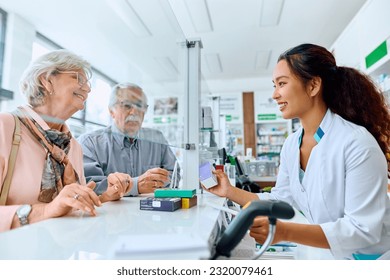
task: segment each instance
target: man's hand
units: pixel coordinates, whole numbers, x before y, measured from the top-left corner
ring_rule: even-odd
[[[168,181],[169,183],[169,171],[166,170],[162,168],[152,168],[145,172],[145,173],[138,177],[138,192],[141,193],[153,193],[155,189],[163,187]]]

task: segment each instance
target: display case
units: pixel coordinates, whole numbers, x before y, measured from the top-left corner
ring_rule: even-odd
[[[301,129],[301,123],[299,119],[297,118],[293,118],[291,122],[292,122],[292,133],[293,133],[299,129],[300,127]]]
[[[256,151],[255,155],[256,159],[249,162],[246,167],[250,178],[255,181],[262,181],[265,177],[267,181],[275,181],[277,176],[280,159],[280,152],[287,136],[292,133],[292,120],[285,120],[277,104],[272,97],[272,92],[264,91],[266,92],[255,92],[255,133]]]
[[[226,123],[226,145],[227,153],[231,155],[238,156],[243,156],[244,154],[244,138],[243,125],[241,124],[230,123]]]
[[[214,163],[219,159],[218,151],[218,147],[216,142],[215,140],[220,130],[216,130],[211,128],[200,128],[200,132],[199,137],[200,135],[199,144],[199,153],[200,163],[207,161]]]
[[[256,124],[257,146],[257,154],[256,152],[257,159],[265,159],[279,161],[279,156],[284,142],[287,137],[291,132],[291,121],[279,121],[277,122],[264,122]]]
[[[291,120],[276,120],[274,121],[261,121],[256,124],[256,136],[257,140],[256,160],[246,164],[247,173],[252,180],[257,181],[261,181],[261,178],[268,178],[267,181],[275,181],[277,176],[280,159],[280,153],[285,140],[290,133],[292,133],[292,124]]]
[[[244,141],[243,108],[242,95],[241,91],[236,93],[228,93],[221,95],[220,102],[220,112],[223,117],[224,125],[224,131],[222,132],[225,140],[223,144],[226,149],[227,153],[234,156],[240,156],[244,155]]]

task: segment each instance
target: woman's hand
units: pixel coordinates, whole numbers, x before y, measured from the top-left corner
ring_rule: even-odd
[[[128,193],[131,189],[133,185],[131,178],[128,174],[124,173],[114,172],[116,173],[111,173],[107,178],[107,189],[100,197],[100,201],[102,202],[113,201],[118,200],[124,196],[124,194]]]
[[[250,229],[250,236],[254,238],[259,244],[264,244],[269,232],[269,222],[268,217],[263,216],[259,216],[255,218],[253,223]],[[285,223],[279,220],[277,220],[274,238],[273,239],[272,244],[277,243],[283,241],[287,241],[286,238],[284,234],[285,230]]]
[[[54,200],[44,206],[44,217],[47,218],[60,217],[65,215],[69,213],[72,209],[76,209],[90,213],[91,216],[96,216],[95,206],[102,206],[99,198],[93,190],[96,186],[95,182],[92,181],[85,185],[80,185],[76,183],[73,183],[65,186],[60,193],[56,196]]]
[[[208,189],[206,188],[202,185],[203,188],[209,192],[221,197],[228,197],[229,191],[233,186],[231,185],[228,177],[226,173],[225,173],[221,170],[212,170],[213,174],[215,174],[217,179],[218,183],[217,185]]]
[[[216,170],[212,172],[216,175],[218,183],[217,185],[208,189],[201,185],[207,191],[218,196],[227,198],[243,206],[250,201],[254,200],[258,200],[260,198],[256,194],[243,190],[231,185],[228,177],[226,173],[221,170]]]

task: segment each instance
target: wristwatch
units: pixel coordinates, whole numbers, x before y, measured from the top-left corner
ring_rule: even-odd
[[[29,223],[28,221],[28,217],[32,209],[31,205],[25,204],[27,205],[22,205],[17,209],[16,214],[18,216],[19,220],[21,226],[27,225]]]

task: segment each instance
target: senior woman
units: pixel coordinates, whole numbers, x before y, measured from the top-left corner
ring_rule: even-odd
[[[9,161],[13,139],[15,124],[20,122],[21,139],[18,149],[12,175],[4,205],[0,205],[0,232],[19,227],[29,223],[33,223],[50,218],[63,216],[74,210],[87,211],[92,217],[96,215],[96,207],[107,201],[118,199],[132,188],[130,175],[119,173],[114,173],[109,175],[109,188],[99,198],[94,192],[95,183],[91,181],[87,185],[83,170],[83,155],[81,147],[71,134],[65,122],[76,112],[84,108],[84,104],[91,89],[89,81],[91,74],[90,64],[80,57],[66,50],[57,50],[44,55],[31,63],[24,73],[20,82],[20,90],[27,98],[28,104],[17,108],[13,113],[0,113],[0,186],[4,196],[4,181],[11,165]],[[14,115],[18,118],[15,122]]]

